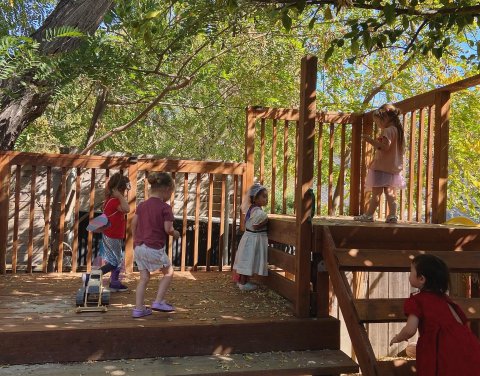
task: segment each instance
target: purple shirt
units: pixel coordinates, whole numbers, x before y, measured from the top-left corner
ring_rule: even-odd
[[[174,218],[171,206],[155,196],[150,198],[139,204],[136,210],[137,220],[137,227],[135,233],[134,245],[139,245],[144,244],[150,248],[159,249],[163,248],[166,242],[167,236],[164,228],[164,224],[166,221],[173,222]]]

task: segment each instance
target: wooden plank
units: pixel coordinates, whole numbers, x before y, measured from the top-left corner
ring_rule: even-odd
[[[434,183],[432,197],[432,223],[442,223],[446,221],[447,199],[448,165],[449,128],[450,110],[450,94],[447,92],[439,92],[435,98],[435,123],[433,181]]]
[[[208,215],[207,234],[207,238],[206,261],[206,266],[208,272],[210,269],[211,259],[213,251],[212,248],[212,221],[213,199],[213,175],[209,173],[209,190],[208,211]]]
[[[321,214],[322,194],[322,176],[323,154],[323,123],[319,123],[318,126],[317,154],[317,176],[316,199],[316,214],[319,215]]]
[[[219,237],[218,242],[218,266],[220,271],[222,271],[223,261],[224,254],[223,254],[225,238],[225,212],[226,190],[226,175],[222,175],[222,182],[221,180],[222,188],[221,198],[220,219]]]
[[[312,227],[309,218],[313,204],[312,195],[307,192],[313,185],[314,147],[315,132],[317,57],[312,55],[302,58],[301,70],[300,103],[300,110],[296,162],[297,160],[297,182],[295,191],[296,223],[296,243],[295,254],[296,258],[295,279],[296,299],[295,310],[297,317],[308,317],[310,309],[310,270]]]
[[[10,189],[10,158],[9,154],[0,153],[0,211],[2,214],[0,217],[0,274],[6,274],[6,259],[8,236],[9,203]]]
[[[261,127],[260,148],[260,167],[259,174],[260,184],[264,185],[265,173],[265,119],[261,119]]]
[[[95,213],[95,182],[96,170],[91,168],[90,172],[90,176],[89,199],[89,221],[93,220]],[[86,261],[87,273],[91,272],[91,267],[93,251],[93,233],[88,231],[87,240],[87,252]],[[103,212],[106,201],[102,204],[102,212]]]
[[[277,120],[274,118],[272,128],[272,137],[271,160],[272,164],[271,177],[270,197],[271,209],[271,213],[275,213],[276,197],[276,181],[277,159]]]
[[[295,109],[262,107],[260,106],[248,107],[255,118],[273,119],[291,121],[298,121],[300,117],[299,110]],[[316,122],[330,122],[338,124],[350,124],[358,119],[362,115],[353,113],[347,114],[332,111],[322,112],[316,112]]]
[[[424,157],[423,159],[424,151],[424,142],[425,134],[424,130],[425,118],[425,110],[422,108],[419,113],[418,143],[417,156],[417,175],[416,198],[416,221],[419,222],[422,220],[422,206],[423,202],[422,198],[423,186],[424,162]]]
[[[16,165],[15,174],[15,185],[14,208],[14,214],[13,212],[14,220],[12,246],[12,256],[11,254],[12,260],[12,274],[16,274],[17,269],[18,247],[18,237],[19,223],[20,201],[21,179],[21,173],[22,165]]]
[[[174,241],[173,236],[169,236],[168,249],[168,255],[170,260],[173,260],[173,245]],[[172,207],[172,211],[174,212],[175,215],[174,208],[175,210],[175,188],[172,192],[170,199],[170,206]],[[171,176],[174,182],[175,182],[176,174],[172,172]]]
[[[46,176],[45,210],[44,212],[45,220],[44,237],[43,248],[42,271],[43,273],[47,273],[48,265],[48,257],[50,242],[50,232],[51,210],[51,188],[52,176],[51,167],[48,166]],[[78,236],[75,234],[74,245],[76,240],[78,243]],[[78,217],[75,217],[75,221],[78,222]],[[76,223],[75,226],[78,230],[78,224]],[[71,261],[76,263],[76,258]],[[75,246],[73,251],[76,251]]]
[[[295,272],[295,256],[292,255],[278,249],[270,247],[268,247],[268,262],[270,265],[274,265],[279,268],[292,274],[296,273]]]
[[[232,217],[232,221],[231,244],[231,251],[230,260],[231,270],[233,269],[233,265],[237,249],[237,212],[238,212],[237,208],[237,204],[238,196],[237,198],[238,190],[238,176],[234,174],[233,183],[233,200]]]
[[[226,162],[214,161],[197,161],[189,160],[161,159],[145,159],[139,158],[137,163],[139,171],[147,170],[150,171],[163,171],[181,173],[207,173],[218,174],[222,173],[229,174],[243,174],[247,168],[245,163]]]
[[[329,148],[328,171],[328,215],[333,215],[333,168],[334,148],[334,144],[335,140],[334,135],[335,129],[334,124],[330,124],[329,129]]]
[[[351,147],[350,179],[350,194],[349,215],[353,216],[360,214],[360,204],[361,180],[361,147],[362,139],[361,141],[362,124],[360,119],[352,124]]]
[[[62,168],[61,178],[60,195],[60,214],[59,223],[58,246],[57,269],[58,273],[63,273],[63,267],[64,245],[65,226],[66,208],[66,197],[67,175],[67,168]]]
[[[282,199],[282,214],[286,214],[286,207],[287,209],[286,199],[287,195],[286,194],[287,190],[288,174],[288,162],[289,158],[288,147],[288,131],[289,125],[288,121],[285,121],[284,126],[283,150],[283,176]]]
[[[410,112],[409,145],[409,165],[408,188],[409,195],[408,198],[408,213],[407,220],[411,221],[413,217],[414,193],[415,171],[414,169],[415,165],[415,132],[416,126],[415,119],[416,121],[415,112]]]
[[[197,270],[198,263],[199,247],[200,223],[199,224],[200,210],[200,190],[201,186],[202,174],[198,173],[196,176],[196,187],[195,208],[195,212],[194,243],[193,266],[193,270]]]
[[[72,247],[72,266],[71,271],[76,273],[77,269],[78,247],[79,220],[80,199],[81,189],[81,169],[77,168],[76,171],[76,176],[75,195],[74,218],[74,222],[73,226],[74,236]]]
[[[344,187],[345,177],[346,145],[346,127],[344,123],[341,126],[340,159],[340,166],[338,182],[339,196],[339,203],[338,208],[339,212],[338,212],[341,217],[344,213]]]
[[[477,262],[480,258],[480,251],[466,251],[462,252],[446,251],[405,250],[381,249],[347,249],[337,248],[335,252],[341,270],[370,271],[410,271],[411,259],[420,254],[431,254],[443,259],[452,272],[458,271],[467,272],[471,272],[480,271],[480,263]]]
[[[376,362],[376,358],[364,327],[361,323],[355,307],[351,289],[344,273],[339,270],[335,255],[335,245],[329,229],[326,225],[323,229],[323,257],[328,272],[344,318],[362,373],[367,375],[374,376],[380,375]]]
[[[268,277],[264,279],[265,285],[266,286],[280,295],[284,297],[294,305],[296,304],[296,299],[295,282],[281,275],[277,272],[273,270],[269,270]]]
[[[380,322],[405,322],[407,318],[406,317],[403,310],[404,303],[406,298],[385,298],[381,299],[357,299],[354,303],[361,322],[379,323]],[[462,298],[452,297],[452,300],[460,306],[465,313],[468,320],[480,320],[480,298]]]
[[[185,271],[186,262],[187,242],[186,236],[187,234],[187,217],[188,195],[188,173],[185,172],[183,182],[183,213],[182,230],[181,239],[182,243],[181,246],[181,271]]]
[[[31,172],[30,197],[29,214],[28,246],[27,244],[27,272],[31,274],[33,270],[32,266],[33,252],[33,244],[34,222],[35,210],[36,188],[36,184],[37,166],[33,164]]]
[[[284,219],[274,218],[269,217],[268,230],[268,236],[269,240],[276,242],[290,245],[294,245],[296,241],[295,217],[285,217]]]
[[[429,106],[428,111],[428,126],[427,151],[426,174],[425,201],[425,223],[431,223],[432,219],[431,207],[432,193],[432,187],[433,165],[433,141],[434,129],[433,131],[434,123],[434,108]]]

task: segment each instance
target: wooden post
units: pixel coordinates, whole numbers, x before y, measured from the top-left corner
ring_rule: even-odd
[[[350,200],[349,215],[353,216],[360,214],[360,207],[361,181],[361,146],[362,122],[362,118],[359,117],[352,125],[351,154],[350,186]]]
[[[245,172],[243,176],[242,189],[242,199],[245,194],[254,181],[254,164],[255,158],[254,154],[255,148],[255,123],[256,119],[252,107],[246,107],[246,119],[245,142],[245,156],[246,168]],[[245,231],[243,217],[246,213],[240,213],[240,230]]]
[[[432,199],[432,223],[442,223],[446,221],[447,199],[448,165],[449,126],[450,110],[450,92],[442,91],[435,94],[435,123],[434,146],[433,186]]]
[[[299,317],[308,317],[310,309],[310,279],[311,269],[310,264],[311,260],[312,228],[310,217],[312,205],[312,196],[306,192],[313,186],[314,149],[316,106],[317,56],[306,56],[302,59],[301,66],[300,99],[298,139],[296,158],[297,172],[297,183],[295,188],[296,224],[295,274],[295,287],[296,293],[295,314]]]
[[[10,166],[9,161],[9,157],[7,153],[1,153],[0,156],[0,227],[0,274],[6,274],[6,255],[7,249],[8,229],[9,207]]]
[[[127,215],[127,227],[126,231],[125,252],[125,273],[132,273],[133,271],[134,254],[133,253],[134,246],[132,232],[131,227],[133,218],[135,214],[137,189],[138,161],[133,158],[128,167],[128,177],[130,182],[131,188],[128,192],[127,198],[129,205],[129,212]]]

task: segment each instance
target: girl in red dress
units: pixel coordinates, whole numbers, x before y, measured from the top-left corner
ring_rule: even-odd
[[[473,334],[466,323],[467,319],[461,308],[450,299],[446,293],[448,288],[449,276],[448,266],[436,256],[425,254],[415,256],[412,262],[409,280],[411,285],[420,290],[405,301],[404,308],[405,313],[408,318],[405,327],[391,339],[390,345],[408,340],[419,330],[419,337],[416,352],[417,372],[418,376],[471,376],[480,375],[480,342]]]

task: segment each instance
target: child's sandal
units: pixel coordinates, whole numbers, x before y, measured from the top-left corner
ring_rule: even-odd
[[[374,222],[374,220],[373,215],[361,214],[363,215],[355,216],[353,217],[354,221],[367,222]]]
[[[395,215],[391,215],[387,216],[387,217],[385,221],[385,223],[389,223],[393,224],[398,223],[398,217]]]

